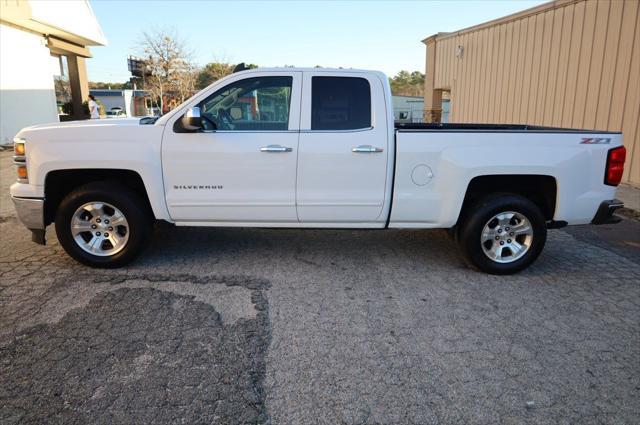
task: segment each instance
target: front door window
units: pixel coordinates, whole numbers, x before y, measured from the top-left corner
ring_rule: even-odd
[[[226,86],[203,101],[200,105],[205,130],[260,131],[281,131],[288,130],[292,82],[292,77],[260,77],[244,79]]]

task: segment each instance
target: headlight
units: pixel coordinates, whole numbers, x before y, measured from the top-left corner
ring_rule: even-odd
[[[28,183],[28,176],[26,162],[26,155],[25,140],[21,138],[14,138],[14,164],[16,167],[18,181],[24,183]]]
[[[14,154],[17,156],[25,156],[25,140],[20,138],[14,138]]]

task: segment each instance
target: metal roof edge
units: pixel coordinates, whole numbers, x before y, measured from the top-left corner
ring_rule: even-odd
[[[452,32],[440,32],[430,36],[421,41],[425,44],[432,41],[432,39],[439,40],[444,39],[484,29],[485,28],[510,22],[526,18],[530,16],[545,12],[554,9],[585,1],[586,0],[554,0],[549,2],[492,20],[465,28]]]

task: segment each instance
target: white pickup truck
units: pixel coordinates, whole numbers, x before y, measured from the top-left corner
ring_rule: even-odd
[[[23,129],[15,138],[15,158],[18,180],[10,189],[20,221],[33,232],[34,241],[44,244],[45,227],[54,222],[58,239],[69,255],[85,264],[98,267],[118,267],[132,260],[151,238],[154,220],[163,220],[179,226],[207,226],[383,229],[390,228],[448,228],[471,264],[489,273],[506,274],[522,270],[536,259],[545,245],[547,229],[577,224],[615,222],[614,210],[623,204],[614,199],[615,187],[621,180],[625,156],[620,133],[547,128],[519,125],[429,124],[394,125],[391,91],[386,76],[379,72],[336,69],[306,69],[284,68],[241,71],[219,80],[161,118],[97,120],[40,125]]]

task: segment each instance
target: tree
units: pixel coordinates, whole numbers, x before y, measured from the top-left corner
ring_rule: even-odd
[[[192,64],[188,63],[185,67],[178,71],[175,77],[175,92],[177,98],[179,98],[181,104],[183,102],[195,92],[197,78],[199,74],[199,70]]]
[[[88,84],[90,89],[109,89],[116,90],[131,89],[131,83],[128,81],[124,83],[101,82],[91,82],[91,80]]]
[[[56,97],[58,102],[68,102],[71,98],[71,91],[70,84],[68,78],[61,76],[54,77],[54,82]]]
[[[416,96],[424,96],[424,83],[425,75],[418,71],[409,72],[402,69],[397,75],[389,79],[393,95]]]
[[[138,49],[146,64],[148,75],[145,80],[145,88],[150,94],[153,99],[157,99],[162,114],[164,100],[164,96],[168,94],[175,94],[183,100],[194,86],[193,77],[194,66],[191,62],[191,52],[187,50],[184,43],[173,31],[163,30],[155,30],[151,32],[143,32]]]
[[[198,89],[202,89],[206,87],[212,83],[232,73],[235,66],[227,63],[217,62],[212,62],[205,65],[200,71],[197,77],[196,86]]]
[[[214,82],[232,73],[236,65],[219,61],[209,63],[203,68],[200,71],[197,76],[196,89],[202,89]],[[245,69],[253,69],[259,67],[255,64],[245,64]]]

